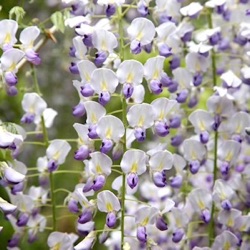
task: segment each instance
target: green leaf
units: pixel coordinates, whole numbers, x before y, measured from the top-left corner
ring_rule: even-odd
[[[51,17],[51,20],[54,25],[55,25],[56,29],[61,31],[63,34],[65,30],[64,19],[63,14],[61,12],[57,11],[58,12],[53,13]]]
[[[25,14],[26,13],[22,7],[16,6],[12,8],[9,13],[9,19],[13,19],[13,16],[15,16],[15,19],[18,23],[19,21],[19,20],[23,19],[23,18]]]

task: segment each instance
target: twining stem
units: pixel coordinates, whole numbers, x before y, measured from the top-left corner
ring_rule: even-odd
[[[215,234],[215,222],[214,220],[215,206],[214,202],[212,202],[212,206],[211,213],[210,222],[208,228],[209,246],[211,246],[214,240]],[[218,141],[218,132],[216,129],[214,139],[214,152],[213,171],[213,186],[215,182],[217,177],[217,167]],[[217,86],[216,66],[216,54],[214,49],[212,49],[212,70],[213,82],[213,86]],[[213,28],[212,11],[209,11],[208,18],[208,24],[210,29],[212,29]]]
[[[121,248],[122,250],[124,245],[125,229],[125,204],[126,184],[126,177],[125,173],[122,173],[122,179],[121,198]],[[122,62],[124,59],[124,39],[123,22],[123,18],[122,7],[118,8],[119,28],[119,36],[120,54],[120,58]],[[126,130],[127,124],[126,115],[127,105],[125,97],[121,97],[122,103],[122,120],[125,128],[125,132],[123,138],[124,143],[123,144],[123,150],[125,153],[126,149]]]

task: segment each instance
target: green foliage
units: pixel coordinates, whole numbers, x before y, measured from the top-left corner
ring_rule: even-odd
[[[56,29],[63,33],[64,33],[65,29],[64,21],[64,17],[62,13],[59,11],[56,12],[51,15],[51,20],[54,25],[55,25]]]
[[[22,7],[18,6],[14,6],[9,12],[9,19],[13,19],[15,15],[15,20],[19,23],[20,20],[22,20],[26,13]]]

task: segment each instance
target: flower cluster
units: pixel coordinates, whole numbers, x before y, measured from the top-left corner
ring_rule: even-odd
[[[17,94],[17,90],[16,86],[18,82],[17,74],[19,67],[20,61],[25,59],[34,65],[38,65],[41,63],[41,59],[36,51],[34,43],[40,34],[40,29],[36,26],[31,26],[24,28],[21,32],[19,36],[19,40],[21,44],[16,44],[17,42],[16,34],[18,30],[18,23],[13,20],[6,19],[0,21],[0,27],[1,31],[0,40],[0,47],[3,52],[0,59],[1,65],[0,72],[6,88],[8,94],[13,96]]]
[[[73,126],[77,139],[59,139],[49,140],[47,130],[52,124],[57,112],[49,108],[39,93],[26,93],[23,97],[22,106],[25,113],[21,119],[21,123],[34,123],[42,135],[42,144],[46,149],[46,155],[37,159],[39,187],[32,186],[24,194],[24,185],[28,169],[16,159],[26,135],[20,126],[14,124],[13,132],[4,125],[0,127],[0,148],[11,151],[13,160],[0,162],[1,183],[10,193],[10,203],[0,198],[0,207],[14,227],[15,232],[8,245],[10,249],[16,247],[28,227],[29,242],[35,241],[38,231],[46,230],[46,219],[38,209],[50,201],[52,209],[52,226],[47,242],[50,249],[73,249],[80,250],[97,249],[95,243],[113,249],[250,249],[249,237],[250,221],[249,211],[250,203],[249,169],[250,159],[250,105],[250,24],[249,1],[209,0],[204,3],[167,0],[114,1],[110,0],[85,1],[79,0],[62,0],[63,4],[71,9],[64,23],[76,32],[70,50],[71,63],[69,69],[74,78],[73,84],[79,96],[79,103],[73,107],[72,114],[78,121]],[[76,148],[74,158],[82,167],[80,183],[76,184],[73,191],[61,189],[67,193],[64,204],[72,214],[76,216],[76,235],[57,231],[55,195],[53,175],[60,172],[59,166],[64,163],[72,147]],[[37,28],[31,26],[32,40],[27,45],[26,27],[19,36],[24,52],[12,48],[16,41],[15,36],[17,28],[11,20],[4,20],[9,28],[0,43],[4,52],[1,58],[1,65],[6,85],[14,86],[7,81],[16,79],[17,63],[23,56],[36,65],[40,60],[33,47],[33,42],[39,34]],[[18,60],[12,56],[11,51],[19,54]],[[99,217],[105,219],[98,223]],[[77,143],[72,146],[68,142]]]

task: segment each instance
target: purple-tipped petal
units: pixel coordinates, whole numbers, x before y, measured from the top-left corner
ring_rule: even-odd
[[[84,224],[92,220],[92,211],[91,211],[87,209],[85,209],[81,215],[80,215],[78,219],[78,223],[83,224]]]
[[[92,189],[95,191],[100,191],[98,190],[102,189],[106,182],[106,180],[105,176],[101,175],[99,175],[93,180],[93,184]]]
[[[78,203],[76,200],[71,199],[68,203],[68,208],[71,213],[78,213],[79,212]]]
[[[136,187],[139,181],[139,178],[137,174],[135,173],[129,173],[127,177],[127,183],[130,187],[132,189]]]
[[[172,55],[173,54],[172,52],[172,48],[165,44],[163,44],[159,46],[159,54],[162,56],[166,57],[166,58]]]
[[[88,97],[93,96],[95,92],[94,91],[90,84],[86,83],[83,87],[82,85],[81,88],[80,93],[83,95],[81,96]]]
[[[197,87],[197,86],[201,85],[203,79],[203,75],[200,73],[196,73],[193,77],[193,85]]]
[[[228,200],[224,200],[221,202],[221,206],[224,210],[229,211],[231,210],[232,206],[231,202]]]
[[[204,144],[206,144],[209,140],[209,133],[207,131],[203,131],[202,133],[201,131],[199,138],[200,136],[200,142]]]
[[[126,99],[131,97],[133,93],[134,89],[133,85],[128,83],[125,83],[123,86],[123,94]]]
[[[113,4],[108,4],[108,5],[106,9],[106,16],[109,17],[110,17],[115,14],[116,10],[116,6]]]
[[[90,152],[88,147],[85,145],[81,146],[75,153],[74,158],[76,160],[80,160],[80,161],[84,160],[88,158]]]
[[[188,95],[188,93],[189,93],[187,89],[182,89],[184,90],[180,90],[182,91],[178,93],[176,99],[178,103],[185,103],[187,99]]]
[[[153,175],[153,180],[154,184],[158,187],[165,187],[167,183],[166,182],[166,175],[164,171],[160,172],[155,172]]]
[[[179,228],[175,230],[173,234],[172,241],[176,243],[180,242],[182,239],[185,233],[183,229],[181,228]]]
[[[74,108],[73,106],[72,112],[73,116],[78,117],[82,117],[86,112],[84,105],[81,103],[77,104]]]
[[[180,146],[183,141],[183,136],[181,135],[177,135],[171,138],[171,145],[175,147],[176,147]]]
[[[173,56],[173,58],[169,61],[170,67],[173,71],[175,69],[179,67],[180,67],[180,58],[177,56]]]
[[[172,119],[170,119],[169,123],[169,127],[172,128],[179,128],[181,124],[181,118],[178,116],[173,117]]]
[[[57,169],[59,166],[56,160],[51,159],[50,161],[49,159],[48,166],[48,170],[49,172],[53,172],[53,171],[57,170]]]
[[[168,225],[167,224],[163,218],[162,216],[158,216],[156,220],[156,226],[159,230],[164,231],[168,229]]]
[[[95,58],[96,56],[94,63],[95,61],[95,65],[98,66],[98,67],[103,65],[103,64],[106,60],[108,56],[108,53],[104,51],[99,51],[98,53],[97,51]]]
[[[84,42],[85,46],[89,47],[93,47],[92,39],[92,35],[90,34],[86,35],[88,34],[85,34],[83,40],[83,44]]]
[[[142,243],[146,243],[147,241],[147,236],[146,227],[140,226],[137,228],[137,239]]]
[[[158,121],[155,124],[155,130],[156,134],[162,137],[164,137],[169,134],[170,130],[169,132],[169,127],[167,123],[168,122]]]
[[[89,138],[92,139],[97,139],[99,137],[96,131],[97,127],[97,125],[95,124],[91,125],[90,125],[88,129],[89,132],[88,133]]]
[[[8,86],[7,89],[7,94],[10,96],[16,96],[18,94],[18,90],[17,90],[16,86]]]
[[[137,5],[137,10],[141,15],[143,17],[147,17],[145,16],[149,15],[149,11],[147,6],[141,2]]]
[[[16,223],[16,224],[18,227],[22,227],[27,225],[29,219],[29,215],[25,213],[21,213]]]
[[[102,142],[102,144],[100,150],[101,152],[106,154],[112,149],[113,145],[113,141],[108,139],[104,139]]]
[[[25,114],[24,115],[21,119],[21,122],[24,123],[29,124],[33,123],[35,118],[35,114],[27,113]]]
[[[159,94],[163,91],[161,82],[157,80],[152,80],[151,82],[150,80],[149,87],[150,85],[150,89],[152,92],[153,93],[157,95]]]
[[[8,242],[8,247],[13,248],[18,246],[21,238],[21,235],[17,233],[15,233],[15,235],[14,233],[12,237]]]
[[[71,64],[69,68],[69,71],[73,74],[79,74],[79,70],[76,63],[75,62],[71,62]]]
[[[99,103],[104,106],[109,102],[111,97],[109,92],[106,91],[99,94]]]
[[[182,186],[182,182],[183,180],[182,176],[179,175],[174,177],[170,180],[170,186],[173,188],[180,188]]]
[[[117,219],[115,212],[109,212],[106,217],[106,225],[110,228],[111,228],[115,227]]]
[[[4,76],[6,82],[8,86],[15,86],[18,82],[17,75],[16,77],[15,73],[9,71],[5,73]]]
[[[190,171],[192,174],[196,174],[199,170],[200,166],[200,162],[197,160],[193,160],[195,161],[191,161],[189,164]]]
[[[206,224],[210,222],[211,217],[211,213],[208,209],[204,209],[201,214],[201,219],[205,222],[203,223],[207,223]]]
[[[225,176],[227,176],[229,172],[230,168],[229,163],[227,162],[223,162],[220,166],[220,170],[222,175]]]
[[[137,141],[139,142],[143,142],[145,140],[146,136],[146,132],[144,128],[138,127],[136,129],[135,127],[134,134],[134,135]]]
[[[35,65],[39,65],[41,63],[41,59],[38,53],[37,53],[32,49],[28,49],[30,50],[27,50],[25,54],[28,61]]]
[[[130,45],[130,49],[133,54],[137,54],[141,53],[142,50],[140,42],[136,40],[133,40]]]

